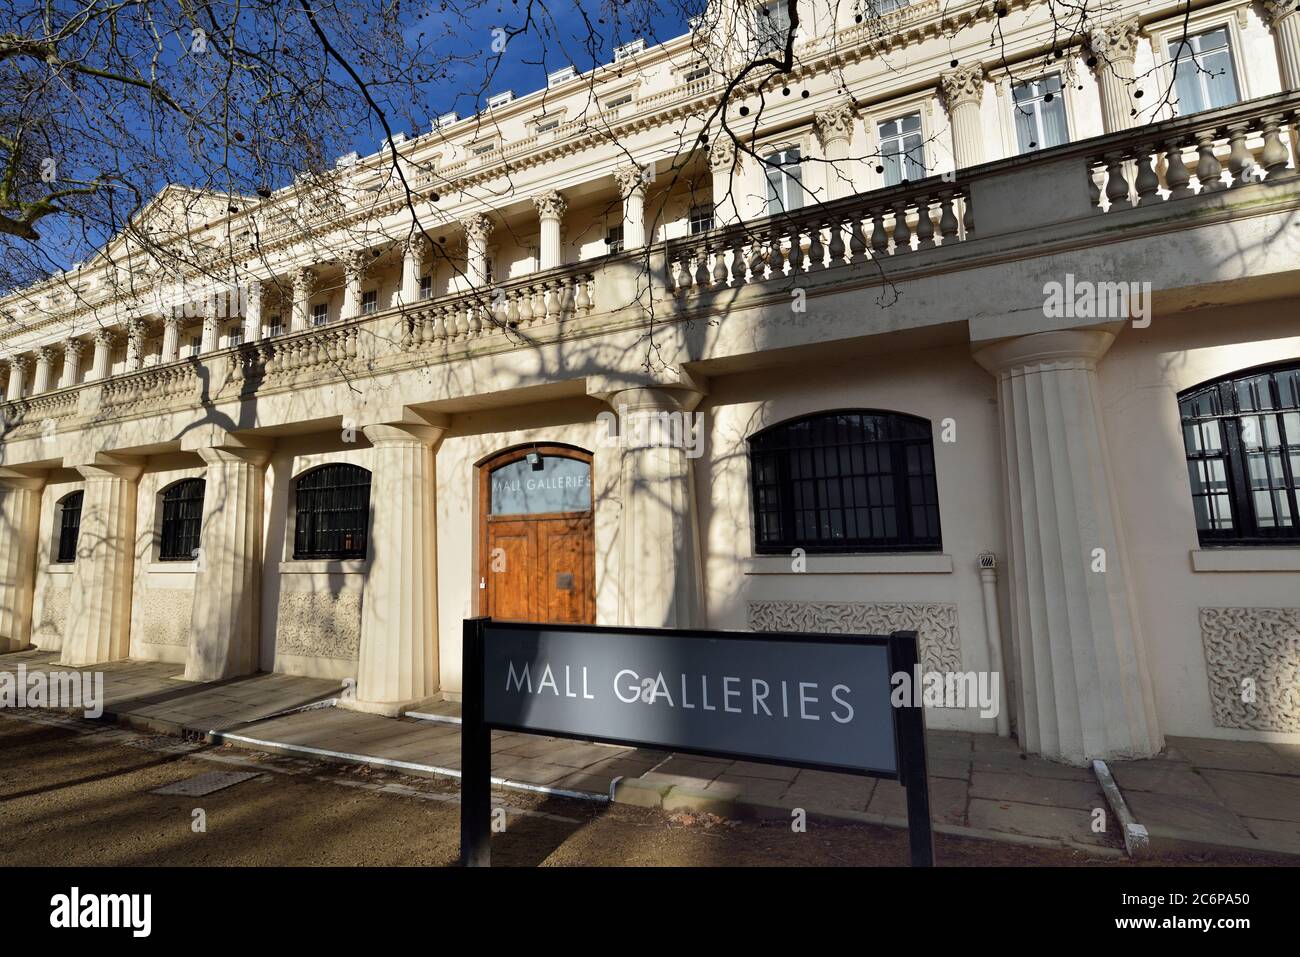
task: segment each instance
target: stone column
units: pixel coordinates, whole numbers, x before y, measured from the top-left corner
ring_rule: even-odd
[[[27,356],[18,355],[10,357],[8,362],[9,370],[9,375],[5,399],[12,402],[24,398],[26,372],[30,362]]]
[[[345,254],[343,261],[345,274],[343,298],[340,315],[341,321],[354,320],[361,315],[362,285],[366,276],[370,258],[366,250],[352,250]]]
[[[1088,41],[1095,63],[1093,68],[1097,78],[1102,109],[1104,131],[1109,133],[1131,128],[1136,124],[1134,92],[1137,88],[1135,63],[1141,30],[1138,19],[1132,18],[1113,22],[1092,30],[1088,33]]]
[[[130,621],[137,484],[142,469],[137,465],[116,462],[75,466],[85,481],[76,561],[71,586],[67,626],[60,664],[74,667],[121,659],[129,654]]]
[[[295,332],[308,328],[310,324],[310,300],[315,288],[316,278],[315,272],[308,267],[303,267],[295,271],[293,277],[292,310],[290,331]]]
[[[410,419],[406,421],[365,426],[364,433],[373,446],[372,499],[374,503],[369,568],[364,588],[357,696],[348,706],[371,712],[397,714],[436,693],[438,682],[435,521],[436,517],[435,452],[447,427],[445,421]]]
[[[644,208],[648,170],[638,165],[619,168],[614,174],[623,204],[623,242],[625,251],[643,247],[646,241]]]
[[[465,232],[467,249],[467,278],[472,287],[479,288],[487,283],[487,243],[494,227],[492,220],[486,214],[476,213],[462,220],[461,224]]]
[[[160,361],[164,363],[176,362],[180,356],[180,345],[181,319],[174,315],[170,315],[165,318]]]
[[[264,469],[271,451],[232,440],[220,447],[196,448],[206,465],[201,533],[191,617],[191,635],[185,678],[194,681],[210,681],[257,672],[259,652]]]
[[[1300,90],[1300,9],[1294,0],[1261,0],[1261,4],[1274,39],[1282,90]]]
[[[75,385],[79,376],[81,359],[85,344],[81,339],[69,338],[64,342],[64,361],[62,374],[59,385],[61,389]]]
[[[254,279],[247,282],[245,286],[245,307],[243,321],[243,342],[256,342],[262,340],[263,310],[263,301],[264,293],[263,284],[260,279]]]
[[[739,160],[734,141],[727,136],[722,135],[711,141],[708,150],[708,160],[712,176],[712,200],[714,208],[714,222],[717,227],[735,224],[741,220],[738,199],[744,195],[743,168]]]
[[[975,352],[975,358],[998,379],[1010,564],[1011,620],[1020,698],[1020,741],[1024,750],[1078,765],[1094,758],[1148,757],[1162,748],[1130,580],[1099,396],[1096,363],[1115,339],[1111,330],[1091,329],[1043,332],[988,345]]]
[[[538,213],[540,228],[540,242],[539,269],[544,270],[554,268],[562,264],[561,247],[561,224],[567,209],[567,204],[563,196],[557,191],[551,190],[533,198],[533,202]]]
[[[219,345],[219,331],[217,314],[218,309],[213,297],[207,297],[203,302],[203,316],[200,349],[200,355],[206,355],[216,350]]]
[[[111,331],[104,329],[94,334],[94,351],[91,370],[88,378],[93,381],[98,381],[107,377],[111,370],[111,355],[114,337]]]
[[[128,323],[127,332],[127,348],[126,371],[129,372],[138,370],[143,367],[144,351],[144,344],[146,329],[145,324],[139,320],[133,320]]]
[[[50,391],[51,385],[54,351],[52,347],[45,346],[38,349],[36,353],[35,374],[33,386],[33,395],[38,395]]]
[[[956,169],[960,169],[980,164],[985,160],[981,111],[985,76],[982,66],[976,65],[940,73],[940,85],[946,107],[949,114],[953,140],[953,148]]]
[[[0,470],[0,653],[20,651],[30,646],[31,620],[41,497],[45,479],[21,474],[10,470]]]
[[[844,103],[814,115],[814,126],[823,153],[826,188],[826,199],[830,201],[852,194],[853,190],[847,163],[855,115],[850,104]]]
[[[417,233],[403,243],[401,284],[399,305],[412,305],[420,300],[421,279],[429,259],[430,245],[424,235]]]
[[[621,501],[620,623],[629,626],[686,628],[704,626],[705,620],[693,461],[678,429],[691,426],[691,414],[704,396],[703,386],[683,376],[681,382],[659,385],[604,385],[589,379],[588,390],[609,404],[618,416],[621,453],[620,479]]]

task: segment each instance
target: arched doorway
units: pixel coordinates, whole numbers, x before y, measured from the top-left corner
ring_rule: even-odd
[[[595,623],[594,530],[592,503],[592,454],[577,448],[554,444],[535,444],[507,450],[479,463],[480,541],[479,613],[500,619],[564,623]]]

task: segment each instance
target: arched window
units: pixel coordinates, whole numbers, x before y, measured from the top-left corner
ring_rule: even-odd
[[[1300,361],[1286,365],[1250,370],[1196,386],[1178,395],[1192,498],[1201,545],[1236,545],[1299,544],[1300,536]]]
[[[84,494],[81,490],[67,494],[56,503],[56,527],[58,536],[56,563],[72,563],[76,561],[80,521]]]
[[[815,414],[772,426],[749,439],[757,551],[761,553],[787,553],[796,547],[819,552],[858,552],[939,550],[941,546],[938,502],[930,422],[898,413],[841,410]]]
[[[163,493],[162,502],[161,542],[159,556],[159,561],[188,561],[194,559],[196,551],[199,547],[205,485],[204,479],[193,478],[180,481],[172,485]]]
[[[295,532],[293,558],[298,559],[341,559],[364,558],[366,554],[371,474],[367,469],[345,463],[331,463],[306,472],[297,479],[295,485]]]

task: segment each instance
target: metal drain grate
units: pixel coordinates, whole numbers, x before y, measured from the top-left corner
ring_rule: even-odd
[[[154,790],[149,793],[164,795],[203,796],[224,789],[252,778],[262,776],[257,772],[233,772],[215,771],[201,774]]]

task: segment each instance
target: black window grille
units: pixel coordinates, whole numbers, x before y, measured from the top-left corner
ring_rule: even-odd
[[[1300,545],[1300,362],[1243,372],[1194,387],[1178,395],[1193,507],[1201,545]]]
[[[72,563],[76,561],[80,522],[84,493],[80,490],[64,496],[58,503],[59,511],[59,536],[56,563]]]
[[[194,478],[183,480],[172,485],[163,493],[161,536],[159,561],[189,561],[195,559],[200,540],[205,484],[203,479]]]
[[[295,484],[295,533],[293,558],[297,559],[364,558],[366,554],[371,473],[361,467],[344,463],[333,463],[319,467],[300,476]]]
[[[815,414],[773,426],[749,439],[757,552],[786,554],[796,547],[818,552],[932,551],[941,549],[939,511],[930,422],[898,413],[843,410]]]

